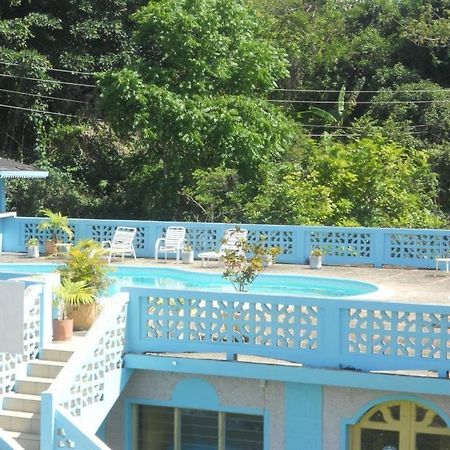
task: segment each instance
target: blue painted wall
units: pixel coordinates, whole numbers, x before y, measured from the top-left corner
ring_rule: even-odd
[[[284,397],[285,435],[285,450],[322,450],[323,416],[323,393],[322,386],[317,385],[294,383],[285,383]]]
[[[255,242],[262,233],[266,238],[266,246],[280,246],[283,253],[277,258],[279,262],[303,264],[307,261],[312,248],[321,248],[326,252],[325,263],[330,264],[371,264],[377,267],[394,264],[400,266],[434,268],[435,257],[448,255],[450,250],[450,230],[349,227],[327,227],[250,224],[240,224],[248,230],[250,242]],[[192,246],[196,254],[205,251],[218,249],[225,230],[234,225],[220,223],[168,222],[125,220],[70,219],[70,225],[73,230],[76,242],[82,239],[93,239],[99,241],[111,239],[117,226],[130,226],[138,228],[134,244],[138,256],[153,257],[156,239],[164,234],[167,227],[171,225],[180,225],[186,227],[186,239]],[[25,241],[31,237],[38,237],[41,243],[50,235],[49,231],[39,230],[38,225],[44,219],[33,217],[10,217],[0,221],[3,227],[4,251],[25,252]]]

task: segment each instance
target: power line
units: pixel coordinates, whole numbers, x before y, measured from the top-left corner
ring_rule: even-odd
[[[349,132],[343,133],[335,133],[331,135],[334,137],[363,137],[367,134],[371,134],[370,133],[366,133],[358,132],[354,131],[356,132],[348,133]],[[323,134],[313,133],[309,133],[308,136],[313,137],[321,137],[325,136]],[[417,135],[426,134],[423,132],[411,132],[408,134]]]
[[[89,87],[95,88],[96,86],[97,85],[78,83],[55,80],[42,79],[38,78],[20,76],[16,75],[5,74],[1,73],[0,77],[12,78],[16,78],[33,81],[38,81],[56,84],[70,85],[74,86]]]
[[[35,97],[49,99],[54,100],[63,101],[81,104],[88,104],[88,102],[77,100],[64,98],[49,96],[38,94],[29,93],[25,92],[12,90],[4,89],[0,89],[0,92],[10,93],[22,95]]]
[[[382,90],[384,89],[378,90],[346,90],[345,93],[401,93],[416,92],[420,93],[435,92],[443,92],[450,91],[450,89],[446,88],[439,89],[422,89],[400,90]],[[318,93],[340,93],[340,90],[316,89],[291,89],[277,88],[272,91],[291,92],[295,92]]]
[[[421,100],[413,101],[415,100],[405,101],[360,101],[354,102],[348,101],[342,103],[346,104],[400,104],[417,104],[440,103],[450,103],[450,98],[445,100]],[[292,100],[272,99],[267,100],[274,103],[289,103],[312,104],[336,104],[340,103],[339,101],[313,100]]]
[[[53,68],[44,68],[45,70],[50,71],[73,74],[78,75],[84,75],[93,76],[98,74],[91,72],[86,72],[70,70],[65,69]],[[0,61],[0,64],[11,66],[22,67],[27,68],[27,66],[23,64],[14,63],[2,61]]]
[[[338,129],[355,129],[355,127],[349,126],[345,126],[326,124],[302,124],[304,123],[299,122],[302,127],[312,128],[315,127],[324,127]],[[405,125],[406,128],[415,129],[415,128],[419,128],[428,127],[428,125]],[[375,125],[375,127],[376,127],[380,125]],[[397,125],[399,125],[398,122]]]
[[[84,118],[76,115],[62,113],[58,112],[41,110],[37,109],[21,107],[13,105],[0,104],[0,107],[10,109],[12,109],[24,111],[35,112],[45,114],[75,118],[82,119]],[[92,120],[100,120],[98,119],[89,119]]]

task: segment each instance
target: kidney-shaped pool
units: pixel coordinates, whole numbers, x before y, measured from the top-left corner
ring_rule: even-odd
[[[177,289],[188,289],[230,292],[234,290],[229,281],[223,278],[220,273],[210,273],[172,268],[166,268],[116,265],[110,273],[113,283],[110,289],[110,293],[116,292],[125,286],[151,287]],[[250,287],[249,292],[258,294],[289,295],[316,297],[351,297],[372,294],[378,291],[378,287],[372,284],[343,278],[330,278],[315,276],[285,275],[262,273]],[[57,270],[59,264],[39,263],[28,264],[18,263],[0,264],[0,272],[6,273],[25,274],[48,273]]]

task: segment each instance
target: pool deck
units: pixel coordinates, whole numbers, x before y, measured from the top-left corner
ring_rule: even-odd
[[[308,276],[346,278],[376,284],[381,291],[366,298],[393,302],[397,301],[418,304],[450,304],[450,272],[421,269],[388,268],[376,268],[364,266],[325,266],[319,270],[311,270],[308,265],[276,264],[266,270],[267,273],[282,274],[292,274]],[[174,267],[187,270],[198,270],[204,272],[216,272],[221,273],[221,269],[217,263],[212,263],[206,268],[201,267],[199,260],[190,265],[177,264],[173,261],[167,262],[160,260],[156,263],[154,259],[144,258],[132,259],[127,257],[124,264],[151,267]],[[29,258],[23,254],[11,254],[3,253],[0,257],[0,264],[15,263],[50,263],[65,262],[62,258],[42,257],[37,259]],[[119,258],[113,265],[123,264]]]
[[[381,290],[375,295],[369,295],[367,299],[391,302],[405,302],[413,304],[450,304],[450,274],[443,271],[397,268],[389,267],[380,269],[366,266],[325,266],[319,270],[311,270],[308,265],[278,264],[266,269],[266,273],[300,275],[318,277],[348,278],[377,285]],[[127,258],[123,264],[131,266],[158,267],[171,267],[179,269],[221,273],[221,269],[217,263],[211,263],[210,267],[202,268],[199,260],[190,265],[177,264],[173,261],[166,262],[161,260],[155,264],[154,259],[144,258],[133,259]],[[180,358],[222,361],[226,361],[228,355],[220,353],[156,353],[151,356],[172,361]],[[3,253],[0,257],[0,264],[17,263],[64,263],[64,258],[42,257],[35,259],[29,258],[23,254],[8,254]],[[236,354],[236,360],[242,362],[299,367],[303,364],[257,356]],[[390,370],[388,371],[375,371],[375,373],[383,373],[387,375],[397,376],[437,378],[437,372],[422,370]],[[81,346],[84,340],[82,336],[77,336],[73,341],[53,344],[62,348],[73,350]],[[119,260],[111,265],[115,266],[123,263]]]

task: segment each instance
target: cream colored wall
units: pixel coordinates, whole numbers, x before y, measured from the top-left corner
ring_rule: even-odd
[[[339,446],[342,420],[345,418],[352,418],[363,407],[370,402],[386,396],[392,396],[396,393],[384,391],[344,388],[324,387],[323,398],[324,403],[323,408],[323,450],[338,450]],[[428,395],[412,395],[411,398],[416,398],[420,403],[420,399],[426,399],[439,407],[448,414],[450,415],[450,403],[448,397]]]
[[[269,423],[270,449],[284,449],[284,399],[282,383],[274,382],[261,382],[257,380],[250,380],[235,378],[200,376],[144,371],[135,371],[126,388],[109,415],[106,430],[106,443],[114,450],[124,450],[124,438],[125,432],[124,427],[125,399],[130,398],[146,399],[150,401],[170,401],[173,389],[179,381],[191,378],[201,379],[211,384],[216,390],[221,407],[228,408],[255,408],[269,411]]]

